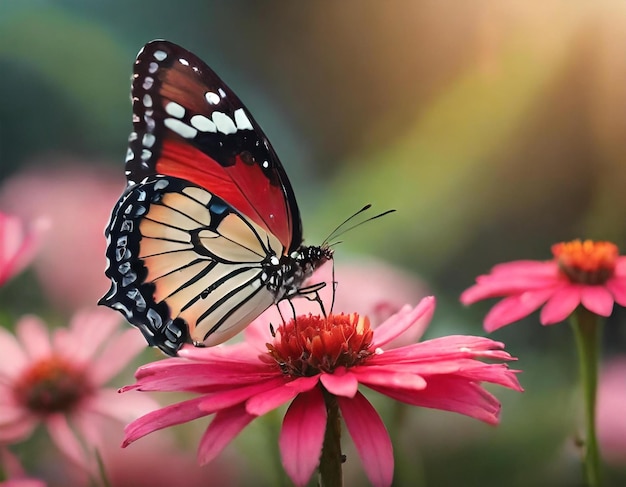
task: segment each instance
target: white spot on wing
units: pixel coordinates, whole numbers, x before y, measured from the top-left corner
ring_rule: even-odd
[[[253,130],[251,123],[246,114],[243,108],[238,108],[234,113],[234,117],[237,128],[241,130],[246,129]]]
[[[134,158],[134,154],[132,150],[129,148],[128,147],[127,152],[125,162],[128,162]]]
[[[208,103],[212,105],[215,105],[219,103],[221,99],[220,100],[220,96],[213,92],[209,91],[205,93],[205,97]]]
[[[144,94],[142,102],[145,107],[151,107],[152,105],[152,97],[148,94]]]
[[[214,112],[212,118],[216,126],[218,131],[227,134],[232,134],[237,132],[237,128],[234,123],[232,119],[227,115],[221,112]]]
[[[148,76],[144,79],[143,86],[142,84],[143,89],[148,90],[151,88],[152,88],[154,82],[154,78]]]
[[[148,71],[150,74],[154,74],[158,69],[158,64],[155,62],[150,62],[149,66]]]
[[[154,58],[158,60],[158,61],[162,61],[167,58],[167,54],[166,52],[161,50],[158,50],[154,52]]]
[[[216,124],[212,121],[206,117],[202,115],[194,115],[190,120],[191,124],[197,129],[202,132],[211,132],[215,133],[217,130]]]
[[[218,90],[218,94],[219,93],[221,97],[226,97],[226,94],[222,88],[219,88]]]
[[[153,134],[149,133],[145,133],[143,136],[142,141],[143,146],[149,148],[153,146],[156,140],[156,138]]]
[[[183,58],[179,58],[179,62],[183,65],[185,66],[189,66],[189,62],[185,59]]]
[[[168,114],[173,116],[177,118],[182,118],[185,114],[185,108],[179,104],[174,102],[170,102],[165,106],[165,110]]]
[[[152,156],[152,152],[151,151],[147,149],[143,149],[142,151],[141,158],[143,161],[147,161]]]
[[[169,118],[164,119],[164,125],[168,128],[184,138],[190,139],[195,137],[197,134],[197,130],[194,128],[177,119]]]

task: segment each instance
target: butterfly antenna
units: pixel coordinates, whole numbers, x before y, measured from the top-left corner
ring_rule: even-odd
[[[341,228],[353,219],[362,213],[368,210],[373,205],[367,204],[359,210],[350,216],[348,218],[338,225],[332,230],[326,239],[322,242],[322,246],[326,245],[332,239],[341,234],[342,233],[337,233]]]
[[[363,211],[363,209],[356,213],[339,226],[325,241],[324,243],[332,238],[336,238],[354,229],[363,224],[377,219],[387,215],[396,211],[395,209],[390,209],[349,226],[346,228],[342,228],[344,225]],[[371,205],[369,205],[365,208],[367,208]],[[328,245],[333,245],[332,243]]]

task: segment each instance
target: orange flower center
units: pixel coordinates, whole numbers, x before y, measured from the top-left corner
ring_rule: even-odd
[[[360,317],[357,313],[352,314],[328,315],[327,317],[310,315],[301,316],[278,328],[274,342],[267,345],[269,355],[281,368],[285,374],[296,376],[312,376],[322,372],[331,372],[338,367],[348,367],[360,364],[374,352],[370,350],[373,334],[367,317]]]
[[[83,398],[91,393],[93,389],[82,370],[61,357],[51,356],[40,360],[25,370],[15,383],[13,390],[16,400],[25,407],[38,414],[46,414],[71,411]]]
[[[552,251],[560,269],[572,282],[593,285],[602,285],[613,275],[619,254],[618,247],[613,243],[602,241],[582,240],[576,240],[569,242],[558,243],[552,246]]]

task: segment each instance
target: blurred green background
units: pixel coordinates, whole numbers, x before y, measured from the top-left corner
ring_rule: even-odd
[[[519,259],[549,259],[551,243],[576,238],[610,239],[626,250],[626,3],[620,1],[560,2],[378,0],[314,1],[185,1],[1,0],[0,13],[0,209],[33,216],[51,211],[57,195],[77,197],[67,205],[66,231],[55,244],[70,256],[96,248],[102,260],[92,263],[99,277],[104,267],[104,238],[84,229],[105,228],[106,216],[124,185],[123,164],[130,122],[129,81],[135,54],[146,41],[165,37],[200,55],[235,90],[261,124],[281,158],[298,196],[308,243],[320,242],[336,224],[368,202],[378,209],[396,208],[398,212],[347,234],[337,253],[338,261],[373,255],[424,280],[440,302],[429,336],[451,333],[483,334],[481,321],[491,302],[464,309],[458,302],[459,293],[497,262]],[[566,323],[543,329],[535,316],[492,334],[519,358],[524,395],[494,391],[504,402],[502,425],[495,429],[446,413],[422,411],[406,416],[409,424],[395,432],[396,485],[479,486],[578,485],[579,472],[573,441],[576,419],[576,367],[573,339]],[[61,317],[79,304],[66,295],[56,300],[37,291],[38,278],[52,280],[67,270],[74,285],[83,286],[93,279],[89,270],[53,253],[46,259],[65,268],[40,267],[19,277],[0,293],[7,320],[30,310]],[[263,430],[247,431],[234,447],[250,470],[263,472],[254,485],[273,485],[274,477],[251,452]],[[605,360],[610,360],[626,350],[626,312],[617,308],[606,326]],[[615,462],[608,469],[609,486],[626,484],[626,463]],[[382,413],[389,424],[397,411],[381,400]],[[40,175],[39,186],[23,185]],[[106,198],[93,195],[106,186]]]

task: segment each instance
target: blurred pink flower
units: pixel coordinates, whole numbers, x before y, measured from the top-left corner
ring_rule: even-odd
[[[17,217],[8,215],[0,212],[0,286],[2,285],[28,265],[34,256],[39,246],[41,234],[47,227],[47,222],[43,219],[37,219],[32,225],[28,227]]]
[[[0,447],[0,461],[1,471],[4,473],[7,480],[0,482],[0,487],[46,487],[46,483],[41,480],[27,476],[24,470],[16,457],[5,447]]]
[[[179,485],[187,487],[216,487],[240,485],[238,477],[239,472],[234,458],[216,462],[211,464],[210,468],[200,467],[195,459],[193,454],[180,448],[170,437],[163,434],[156,434],[151,437],[151,441],[139,442],[125,449],[120,448],[119,436],[112,442],[108,442],[102,453],[102,457],[107,481],[111,487],[171,487]]]
[[[622,466],[626,465],[626,357],[622,357],[609,361],[603,368],[599,378],[598,399],[596,416],[598,440],[605,460],[609,463]]]
[[[115,389],[102,386],[119,373],[145,346],[143,338],[133,328],[118,332],[119,320],[116,313],[100,308],[76,313],[68,328],[58,328],[51,337],[44,322],[34,316],[24,316],[16,326],[17,337],[0,327],[0,438],[0,443],[9,444],[19,442],[29,437],[36,426],[43,423],[54,442],[70,459],[88,467],[91,460],[84,447],[96,448],[100,438],[99,422],[106,417],[124,422],[155,407],[155,403],[149,398],[134,394],[128,398],[120,397]]]
[[[198,397],[154,411],[128,425],[124,446],[154,431],[216,413],[200,442],[198,456],[200,463],[211,461],[253,419],[291,401],[284,420],[279,442],[284,467],[296,485],[305,485],[319,462],[327,416],[324,393],[336,396],[341,413],[371,482],[377,486],[390,486],[393,474],[393,454],[389,436],[378,414],[358,388],[361,384],[406,404],[458,412],[492,424],[497,423],[500,405],[496,398],[481,387],[480,382],[490,382],[521,391],[515,373],[502,363],[484,363],[475,359],[512,360],[501,344],[485,338],[468,336],[450,336],[396,348],[387,348],[390,342],[422,320],[428,321],[434,312],[435,299],[428,296],[415,308],[406,306],[375,329],[371,330],[368,319],[357,315],[302,316],[278,327],[274,338],[269,334],[267,321],[261,316],[245,332],[246,342],[209,348],[183,347],[178,358],[167,359],[143,366],[136,373],[137,382],[122,390],[161,391],[187,391],[197,393]]]
[[[104,232],[110,213],[124,186],[123,174],[96,167],[89,161],[69,161],[65,158],[61,160],[47,160],[39,165],[23,171],[5,181],[0,192],[0,206],[28,221],[42,215],[50,221],[51,226],[46,236],[46,245],[41,248],[33,267],[44,291],[54,304],[63,310],[72,311],[93,305],[109,287],[109,280],[104,276],[106,243]]]
[[[484,329],[490,332],[521,319],[543,306],[540,316],[540,322],[545,326],[565,320],[580,304],[596,315],[607,316],[611,314],[614,302],[626,307],[626,256],[620,256],[617,246],[609,242],[576,240],[569,242],[552,245],[553,260],[544,262],[538,261],[516,261],[498,265],[493,268],[490,274],[478,276],[474,285],[463,292],[460,299],[463,304],[471,304],[486,298],[506,297],[493,307],[484,319]]]

